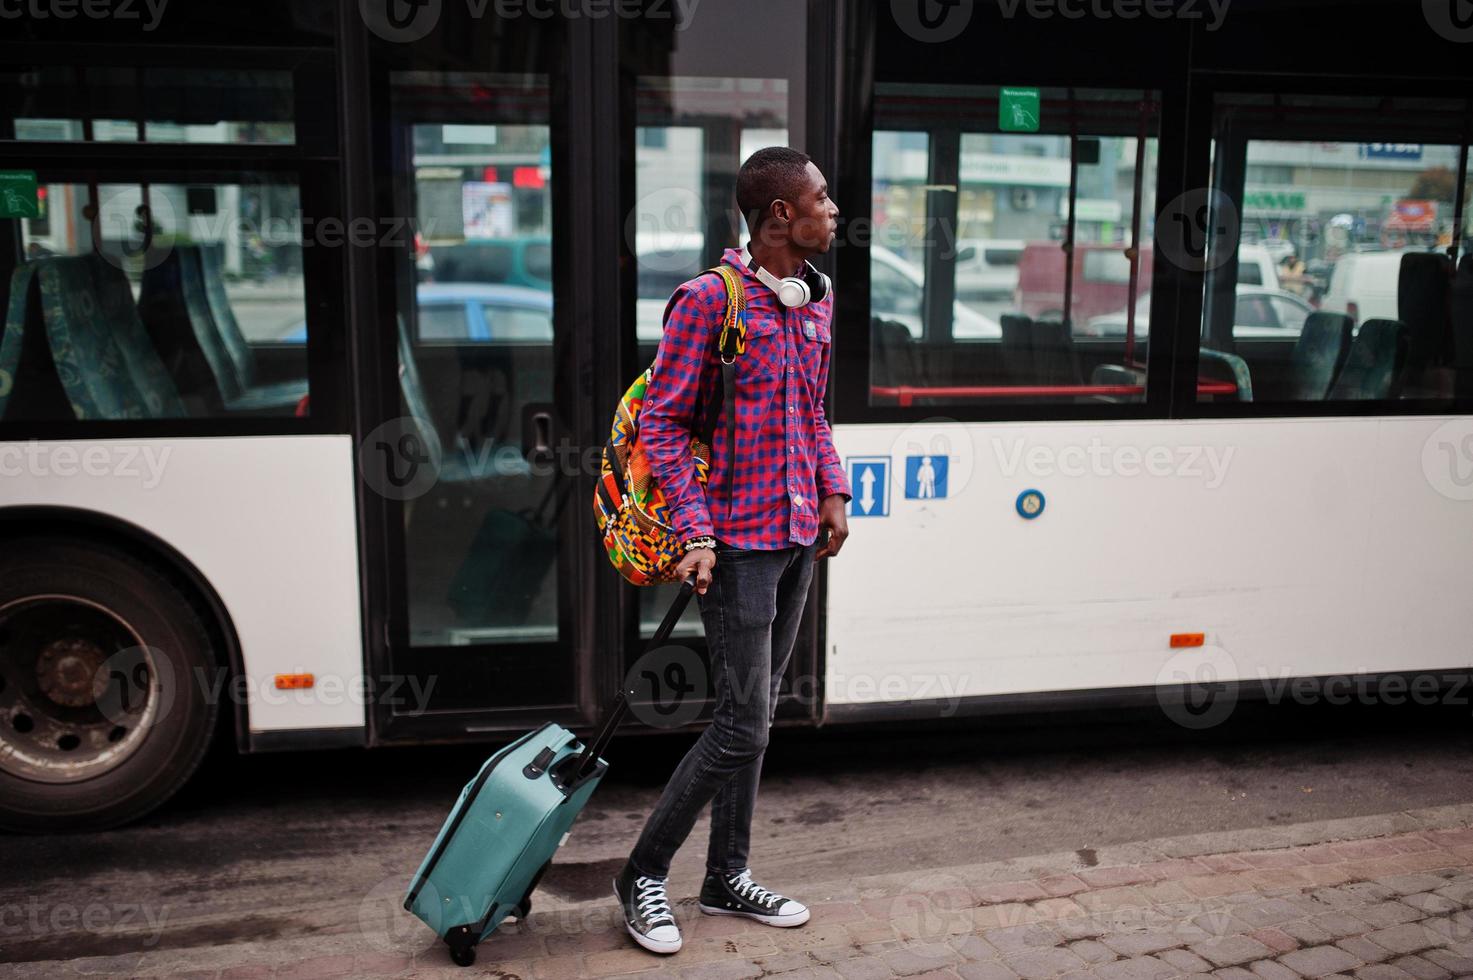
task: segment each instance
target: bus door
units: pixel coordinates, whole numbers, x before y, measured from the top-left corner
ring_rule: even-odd
[[[586,542],[585,501],[573,493],[588,462],[570,433],[576,370],[567,302],[572,279],[554,258],[566,247],[567,199],[558,191],[568,148],[559,134],[567,80],[563,19],[503,18],[486,9],[433,5],[404,22],[368,13],[374,203],[381,235],[374,306],[358,318],[366,333],[365,405],[378,401],[365,421],[360,456],[367,506],[384,514],[387,592],[383,650],[372,653],[384,668],[376,717],[379,738],[473,737],[477,732],[524,727],[533,720],[579,721],[573,599],[577,593],[566,559],[569,548]]]

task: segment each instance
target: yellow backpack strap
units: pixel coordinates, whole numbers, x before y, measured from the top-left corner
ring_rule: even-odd
[[[711,270],[718,273],[724,281],[726,287],[727,301],[718,347],[724,364],[734,363],[735,357],[745,352],[746,325],[745,318],[745,290],[735,270],[724,263]]]

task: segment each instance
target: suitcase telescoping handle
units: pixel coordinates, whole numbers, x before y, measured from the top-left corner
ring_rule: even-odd
[[[575,772],[574,780],[581,779],[592,773],[629,706],[628,698],[631,693],[625,681],[621,679],[620,691],[595,737],[589,742],[579,759]],[[678,593],[646,648],[646,652],[657,649],[666,643],[684,612],[695,589],[696,577],[692,575],[681,583]]]

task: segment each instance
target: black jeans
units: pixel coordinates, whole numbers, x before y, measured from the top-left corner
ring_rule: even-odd
[[[709,800],[712,819],[707,869],[733,873],[747,867],[751,825],[764,753],[775,710],[779,685],[794,646],[813,570],[815,545],[765,551],[718,548],[712,583],[699,603],[709,647],[716,700],[713,720],[677,767],[649,818],[629,860],[641,875],[665,877],[677,849],[685,840]]]

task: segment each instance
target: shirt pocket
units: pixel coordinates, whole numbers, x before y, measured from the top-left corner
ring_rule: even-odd
[[[785,365],[785,348],[782,322],[775,317],[764,316],[748,318],[745,341],[745,352],[737,356],[737,375],[739,380],[780,377]]]

